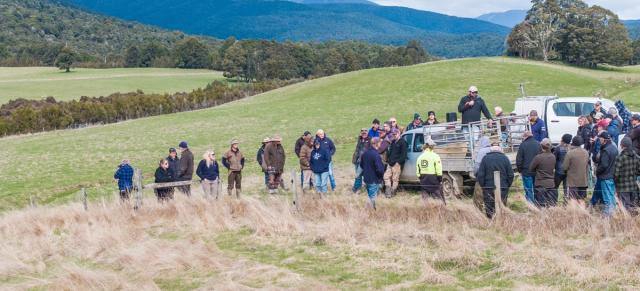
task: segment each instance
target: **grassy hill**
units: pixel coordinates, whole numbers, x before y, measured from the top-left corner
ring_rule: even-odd
[[[59,100],[65,100],[76,99],[82,96],[106,96],[115,92],[131,92],[139,89],[147,93],[168,93],[189,91],[195,88],[203,87],[214,80],[223,78],[221,73],[208,70],[192,70],[149,68],[103,69],[87,69],[81,68],[75,69],[70,73],[65,73],[56,68],[46,67],[20,67],[16,68],[0,67],[0,104],[6,104],[9,100],[18,98],[35,99],[52,96]]]
[[[168,148],[176,146],[183,139],[190,143],[198,160],[205,149],[213,147],[219,152],[226,149],[231,138],[239,138],[248,158],[247,177],[258,173],[258,167],[253,159],[255,152],[264,136],[280,133],[284,138],[285,149],[289,152],[288,169],[298,168],[297,160],[290,158],[294,142],[304,130],[325,129],[337,144],[338,152],[335,160],[339,166],[349,165],[357,131],[361,128],[368,126],[374,117],[385,119],[395,115],[402,124],[407,124],[414,112],[436,111],[441,120],[446,112],[455,111],[460,96],[464,95],[469,85],[477,85],[490,107],[499,105],[510,111],[513,107],[520,83],[525,83],[529,95],[590,96],[599,93],[611,98],[622,99],[636,111],[640,111],[640,99],[636,97],[640,84],[640,74],[633,70],[597,71],[505,58],[442,61],[409,67],[377,69],[354,72],[301,83],[211,109],[167,115],[78,130],[69,130],[0,139],[0,174],[0,210],[25,205],[33,194],[44,204],[75,198],[81,187],[87,187],[92,198],[112,194],[115,187],[112,179],[113,171],[122,158],[129,158],[136,167],[142,167],[148,182],[159,159],[165,156]],[[344,186],[352,182],[346,177],[338,182]]]
[[[393,7],[356,3],[304,4],[285,1],[246,0],[238,1],[218,0],[160,1],[138,0],[116,0],[108,1],[86,0],[65,0],[65,2],[74,4],[99,13],[159,26],[170,29],[177,29],[188,33],[225,38],[232,36],[243,39],[250,38],[303,41],[348,40],[361,40],[386,44],[402,44],[413,39],[421,40],[431,53],[438,56],[449,57],[500,55],[504,50],[504,40],[509,31],[506,27],[474,19],[456,17],[430,12],[401,7]]]

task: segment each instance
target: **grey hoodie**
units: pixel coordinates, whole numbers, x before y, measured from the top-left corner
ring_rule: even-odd
[[[491,142],[488,136],[482,136],[479,141],[478,151],[477,152],[474,165],[474,173],[477,174],[481,163],[483,158],[486,157],[484,156],[490,152],[491,152]]]

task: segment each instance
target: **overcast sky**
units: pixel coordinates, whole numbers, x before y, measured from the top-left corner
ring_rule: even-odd
[[[489,0],[485,1],[479,0],[451,0],[447,1],[437,0],[370,0],[381,5],[387,5],[404,6],[409,7],[463,17],[476,17],[482,14],[490,12],[498,12],[515,9],[526,9],[530,8],[530,0]],[[599,5],[611,10],[618,14],[621,19],[640,19],[640,0],[585,0],[591,5]]]

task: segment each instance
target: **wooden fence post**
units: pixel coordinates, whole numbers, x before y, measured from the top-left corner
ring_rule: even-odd
[[[30,198],[30,206],[33,208],[37,207],[37,205],[35,199],[33,195],[31,195]]]
[[[501,191],[501,182],[500,171],[494,171],[494,181],[495,189],[494,193],[495,205],[495,209],[494,218],[498,217],[501,214],[503,205],[502,206]]]
[[[82,199],[84,210],[86,211],[88,210],[87,197],[87,193],[85,188],[82,188]]]
[[[134,209],[137,210],[142,206],[142,193],[143,189],[142,180],[142,170],[140,169],[136,169],[136,177],[137,177],[135,193],[135,204]]]

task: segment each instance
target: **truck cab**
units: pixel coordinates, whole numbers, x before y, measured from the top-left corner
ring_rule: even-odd
[[[519,115],[528,115],[531,110],[536,110],[540,118],[545,121],[550,140],[555,144],[560,143],[562,136],[566,133],[575,134],[578,126],[577,121],[578,117],[582,115],[589,115],[594,108],[597,101],[602,102],[602,106],[606,110],[616,105],[612,100],[595,97],[574,97],[560,98],[556,96],[532,96],[530,97],[522,97],[517,99],[515,105],[515,112]]]

